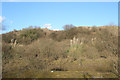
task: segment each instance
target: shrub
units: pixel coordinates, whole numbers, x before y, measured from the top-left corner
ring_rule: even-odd
[[[16,38],[16,34],[15,34],[11,32],[10,33],[4,34],[2,34],[2,40],[7,43],[10,43],[11,41],[11,39],[15,39]]]
[[[51,38],[55,40],[56,40],[57,34],[54,32],[53,32],[48,36]]]
[[[74,45],[73,45],[69,48],[68,53],[68,54],[72,59],[76,59],[76,60],[81,58],[84,54],[85,50],[85,46],[83,45],[76,44]]]
[[[79,32],[76,28],[72,28],[70,29],[65,31],[66,36],[65,34],[65,36],[67,39],[71,39],[79,33]]]
[[[12,58],[12,56],[11,52],[12,46],[9,45],[3,42],[2,43],[2,59],[6,59],[5,60]]]
[[[37,66],[33,66],[31,67],[36,67],[40,69],[41,70],[45,69],[46,68],[47,70],[47,66],[53,66],[48,64],[52,64],[52,62],[59,59],[60,57],[61,59],[66,57],[68,55],[64,52],[66,52],[66,48],[62,48],[67,46],[65,44],[64,42],[58,42],[53,40],[42,38],[41,38],[36,41],[28,45],[27,44],[25,48],[26,48],[25,52],[21,53],[18,53],[20,52],[23,50],[20,50],[20,48],[17,50],[15,51],[19,51],[19,52],[16,53],[22,54],[22,56],[26,57],[30,62],[31,65],[35,65]],[[40,64],[41,63],[43,64]]]
[[[37,40],[37,39],[45,36],[45,34],[42,29],[26,29],[24,30],[20,33],[20,34],[17,39],[18,41],[18,43],[28,44],[35,40]]]

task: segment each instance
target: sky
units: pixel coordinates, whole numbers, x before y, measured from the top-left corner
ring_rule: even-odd
[[[30,26],[39,26],[42,28],[43,28],[47,27],[48,29],[55,30],[62,30],[64,25],[68,24],[72,24],[75,26],[100,26],[107,25],[111,24],[118,25],[118,3],[116,2],[2,2],[2,16],[0,16],[0,24],[1,22],[3,26],[5,26],[6,30],[5,28],[2,32],[4,33],[12,31],[15,29],[17,30],[21,30]]]

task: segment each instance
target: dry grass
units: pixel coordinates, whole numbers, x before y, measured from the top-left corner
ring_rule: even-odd
[[[65,78],[94,77],[100,77],[101,74],[103,78],[104,77],[116,77],[114,73],[115,72],[113,63],[118,61],[117,57],[118,58],[116,55],[118,54],[117,49],[117,45],[118,43],[116,33],[112,32],[111,33],[112,27],[109,29],[105,27],[100,27],[98,28],[95,27],[91,28],[73,28],[69,30],[60,32],[54,32],[54,34],[52,34],[52,30],[49,34],[44,35],[44,37],[37,37],[35,40],[31,41],[27,41],[30,43],[26,45],[22,44],[25,42],[30,39],[27,39],[24,42],[24,38],[19,40],[23,40],[23,43],[22,42],[18,44],[14,47],[10,47],[12,46],[9,42],[13,37],[11,32],[10,34],[9,41],[4,40],[5,39],[6,39],[9,34],[4,35],[2,48],[3,47],[2,51],[3,57],[2,56],[3,62],[3,77],[16,77],[20,78],[21,77],[25,78],[29,77],[34,78],[32,77],[41,78],[49,78],[47,77],[56,78]],[[77,37],[79,39],[78,43],[71,46],[70,45],[70,41],[73,37]],[[60,69],[64,71],[56,71],[52,73],[50,71],[53,69]],[[37,31],[37,35],[41,34],[40,33],[38,29]],[[21,35],[19,35],[15,38],[18,39],[20,38],[17,38]],[[112,30],[116,31],[116,27]],[[34,36],[33,32],[30,36]],[[42,34],[45,33],[43,29]],[[29,35],[29,32],[26,34]],[[20,31],[23,32],[25,31]]]

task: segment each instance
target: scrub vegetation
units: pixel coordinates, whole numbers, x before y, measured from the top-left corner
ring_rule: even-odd
[[[58,31],[48,30],[50,29],[44,28],[45,29],[39,28],[27,28],[19,31],[15,30],[11,32],[3,34],[2,35],[2,59],[3,75],[2,73],[3,78],[113,78],[118,77],[118,72],[117,68],[118,68],[117,64],[118,58],[118,27],[116,26],[108,26],[92,27],[88,27],[80,26],[76,27],[72,25],[64,25],[64,30]]]

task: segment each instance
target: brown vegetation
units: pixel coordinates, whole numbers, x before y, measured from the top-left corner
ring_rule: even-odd
[[[36,73],[45,72],[50,72],[51,70],[60,71],[69,71],[88,72],[91,74],[92,72],[96,73],[103,72],[112,73],[110,74],[116,73],[113,63],[117,62],[117,58],[118,52],[117,53],[118,43],[118,36],[117,32],[118,32],[117,26],[113,26],[95,27],[70,27],[69,29],[67,25],[67,29],[63,31],[55,31],[44,29],[38,28],[26,29],[19,31],[12,32],[4,34],[2,34],[2,50],[3,70],[3,77],[47,77],[42,75],[44,74],[39,75]],[[75,40],[75,44],[71,45],[70,41],[74,39],[72,38],[76,38],[79,40]],[[18,42],[13,47],[14,42],[11,42],[12,39],[14,39]],[[52,77],[53,75],[54,74],[48,73],[48,76]],[[27,72],[32,72],[28,74]],[[74,74],[73,77],[75,76]]]

